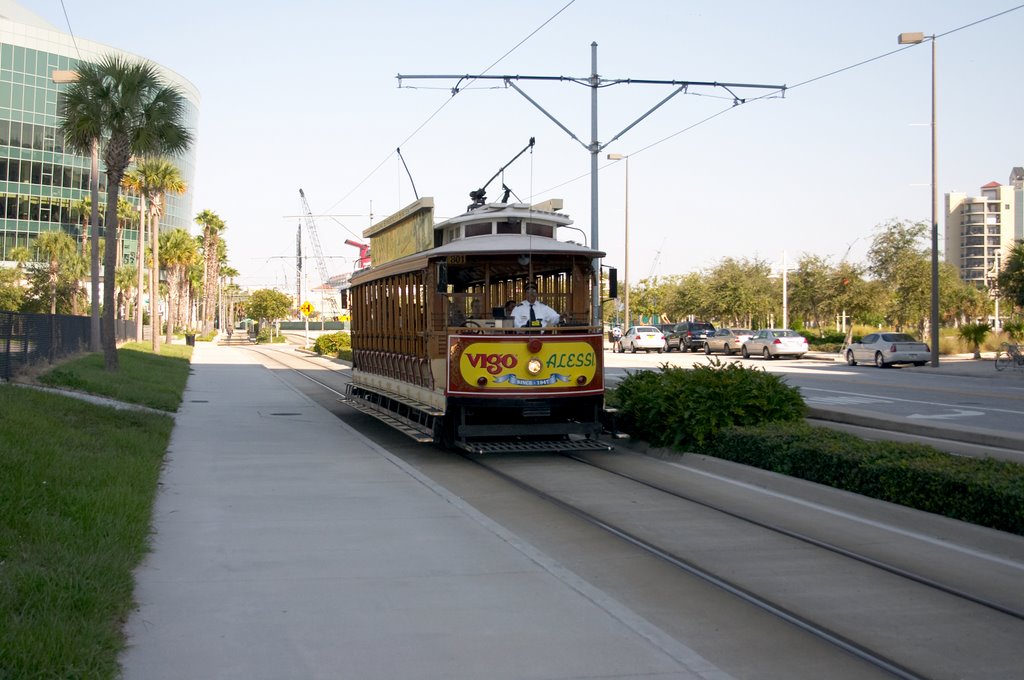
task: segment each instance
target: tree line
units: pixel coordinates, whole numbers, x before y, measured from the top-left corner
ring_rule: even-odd
[[[786,294],[790,325],[825,332],[839,325],[880,325],[925,336],[930,312],[931,288],[931,264],[929,223],[891,220],[877,226],[864,263],[838,261],[807,253],[801,254],[786,276]],[[781,323],[783,294],[781,272],[773,270],[772,263],[764,259],[726,257],[707,270],[681,275],[646,278],[630,288],[630,312],[636,324],[641,316],[649,320],[671,322],[693,317],[726,326],[758,328]],[[938,287],[941,325],[957,326],[993,316],[995,296],[1000,296],[1000,318],[1007,318],[1024,307],[1024,242],[1017,242],[992,286],[979,288],[960,279],[953,264],[940,262]],[[610,321],[621,312],[621,292],[618,309],[605,309]]]

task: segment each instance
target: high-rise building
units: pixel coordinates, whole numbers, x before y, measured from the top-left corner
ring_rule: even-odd
[[[54,82],[54,71],[73,71],[81,61],[96,62],[109,54],[140,61],[142,57],[65,33],[11,0],[0,0],[0,262],[11,259],[8,254],[16,245],[31,248],[36,237],[45,231],[63,230],[80,243],[88,232],[88,217],[75,214],[73,207],[89,195],[91,158],[67,150],[60,128],[60,95],[69,85]],[[168,195],[160,229],[179,228],[190,229],[193,223],[192,194],[195,160],[194,147],[172,158],[189,188],[183,195]],[[185,125],[194,132],[198,121],[199,97],[197,89],[183,77],[154,63],[163,80],[183,93],[185,100]],[[138,250],[138,231],[135,225],[123,231],[122,261],[135,263]],[[106,200],[106,176],[101,157],[99,182],[101,206]],[[126,196],[132,203],[138,199]]]
[[[961,279],[976,285],[992,287],[1000,269],[1015,241],[1024,238],[1024,202],[1021,195],[1024,190],[1024,169],[1016,166],[1011,172],[1009,183],[1004,186],[995,181],[982,185],[979,196],[969,196],[965,193],[951,192],[946,194],[945,259],[957,267]]]

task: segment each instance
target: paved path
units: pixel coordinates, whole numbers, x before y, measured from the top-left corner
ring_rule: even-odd
[[[253,354],[237,346],[198,343],[192,361],[193,370],[172,436],[154,513],[153,550],[137,573],[136,599],[140,605],[127,623],[128,647],[121,659],[126,680],[338,678],[372,679],[631,678],[723,678],[727,676],[692,651],[373,444],[255,362]]]

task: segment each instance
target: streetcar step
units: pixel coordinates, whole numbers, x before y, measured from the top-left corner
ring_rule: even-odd
[[[599,440],[589,439],[518,441],[456,441],[455,446],[471,453],[482,454],[515,453],[557,453],[575,451],[608,451],[613,450],[612,446]]]
[[[378,408],[374,404],[363,399],[342,397],[339,401],[365,414],[377,419],[420,443],[430,443],[434,441],[433,435],[428,429],[410,421],[395,416]]]

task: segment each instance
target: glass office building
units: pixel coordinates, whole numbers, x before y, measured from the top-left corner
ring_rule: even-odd
[[[23,245],[35,254],[33,243],[40,233],[62,229],[81,245],[88,232],[88,215],[81,217],[73,207],[89,196],[90,158],[68,151],[60,130],[60,95],[69,85],[54,83],[53,71],[73,71],[81,60],[95,62],[112,53],[132,60],[144,58],[65,33],[11,0],[0,0],[0,262],[11,260],[10,250]],[[195,161],[194,147],[173,159],[189,189],[183,195],[168,194],[160,230],[180,227],[190,231],[193,223],[192,190]],[[195,133],[198,120],[199,96],[195,87],[181,76],[154,63],[164,80],[182,92],[186,101],[185,125]],[[138,251],[137,219],[123,234],[122,262],[135,263]],[[106,177],[101,155],[99,184],[101,206],[106,202]],[[137,198],[122,190],[122,194],[137,207]]]

